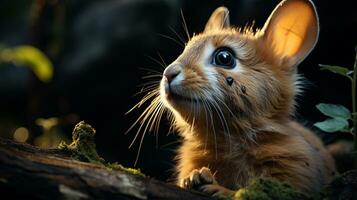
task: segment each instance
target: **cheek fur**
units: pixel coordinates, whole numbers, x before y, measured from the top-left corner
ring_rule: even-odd
[[[185,67],[183,74],[184,73],[185,78],[182,82],[182,86],[189,91],[196,92],[201,88],[202,88],[208,84],[210,82],[204,74],[202,69],[199,68],[201,67],[194,65],[185,66]]]
[[[219,86],[223,92],[224,94],[224,98],[223,98],[228,107],[230,108],[233,113],[239,116],[247,115],[251,115],[252,108],[253,104],[251,103],[251,99],[252,91],[250,91],[250,87],[246,85],[242,79],[242,76],[236,73],[222,69],[217,69],[218,74],[219,78],[218,77]],[[227,82],[227,77],[231,77],[233,78],[233,82],[230,86]],[[241,87],[245,87],[245,91],[243,92]]]
[[[252,70],[246,73],[237,74],[227,70],[221,69],[217,69],[219,76],[219,86],[223,91],[226,104],[235,111],[238,116],[242,116],[253,117],[259,115],[267,116],[282,113],[286,113],[286,111],[289,107],[289,101],[286,101],[288,94],[285,94],[284,89],[280,87],[285,83],[281,83],[280,80],[276,80],[272,74],[268,70],[259,72]],[[231,86],[228,84],[226,78],[231,76],[234,80]]]

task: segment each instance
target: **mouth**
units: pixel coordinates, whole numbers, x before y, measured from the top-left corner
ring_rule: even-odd
[[[166,99],[169,101],[179,101],[188,102],[192,102],[196,101],[195,99],[185,96],[175,93],[171,91],[170,90],[167,94],[166,92]]]
[[[182,92],[176,90],[170,86],[166,80],[165,79],[162,83],[161,88],[162,86],[162,91],[161,89],[163,95],[168,102],[175,104],[185,104],[200,103],[203,101],[199,99],[199,98],[188,95],[182,94]],[[186,90],[188,89],[184,89],[182,90]]]
[[[201,102],[201,100],[196,98],[191,97],[180,94],[174,91],[173,91],[169,86],[165,88],[165,98],[170,102],[177,102],[192,103],[196,103]]]

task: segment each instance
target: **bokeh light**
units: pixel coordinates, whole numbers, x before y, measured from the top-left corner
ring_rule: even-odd
[[[24,127],[20,127],[16,129],[13,135],[14,140],[18,142],[26,142],[29,137],[30,134],[29,133],[28,129]]]

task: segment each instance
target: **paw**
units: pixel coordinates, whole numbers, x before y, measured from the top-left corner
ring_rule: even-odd
[[[231,190],[219,185],[209,184],[208,185],[204,185],[199,188],[198,191],[200,191],[213,197],[218,198],[225,198],[234,197],[235,193],[235,191]]]
[[[203,167],[199,170],[196,169],[191,172],[189,176],[181,180],[180,185],[180,186],[184,188],[189,189],[199,190],[200,187],[204,185],[213,184],[217,184],[216,180],[215,180],[213,175],[209,169],[205,167]]]
[[[205,167],[203,167],[199,170],[196,169],[192,171],[188,177],[181,180],[180,185],[182,187],[188,189],[190,189],[202,192],[213,197],[220,198],[234,197],[235,191],[231,190],[219,185],[218,184],[213,175],[209,169]]]

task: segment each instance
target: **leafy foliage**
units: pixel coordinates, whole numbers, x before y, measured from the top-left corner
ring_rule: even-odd
[[[329,104],[321,103],[316,106],[318,110],[324,114],[325,115],[333,118],[337,118],[350,119],[351,117],[351,113],[347,108],[342,105],[334,104]]]
[[[348,128],[349,124],[347,120],[351,119],[351,113],[347,108],[342,105],[334,104],[329,104],[321,103],[316,106],[319,111],[325,115],[332,118],[329,118],[324,121],[315,123],[314,126],[315,126],[322,130],[326,132],[330,132],[330,133],[339,131],[344,132],[349,132]]]
[[[52,79],[53,75],[54,68],[51,62],[47,56],[42,52],[38,49],[32,46],[27,45],[24,45],[11,48],[0,48],[0,62],[12,63],[18,66],[25,66],[30,68],[39,79],[43,82],[48,82]]]
[[[324,121],[315,123],[314,126],[315,126],[322,130],[326,132],[330,132],[330,133],[334,132],[341,131],[345,132],[347,130],[348,132],[348,121],[342,118],[338,118],[340,117],[336,118],[333,118],[327,119]]]
[[[348,77],[351,81],[352,79],[353,78],[349,75],[354,71],[351,71],[347,68],[338,66],[328,65],[320,64],[321,70],[326,70],[343,76]]]
[[[356,97],[357,83],[357,45],[354,51],[356,51],[355,62],[353,66],[353,71],[351,71],[347,68],[338,66],[328,65],[320,65],[321,70],[327,70],[334,73],[341,75],[349,79],[351,82],[352,112],[345,107],[341,105],[331,104],[325,104],[321,103],[316,106],[319,111],[331,118],[329,118],[324,121],[316,123],[313,125],[326,132],[339,132],[337,131],[346,132],[350,132],[354,137],[354,151],[357,152],[357,114],[356,116],[357,110],[357,101]],[[355,167],[357,170],[357,154],[354,154]],[[349,121],[351,121],[352,126],[349,126]]]

